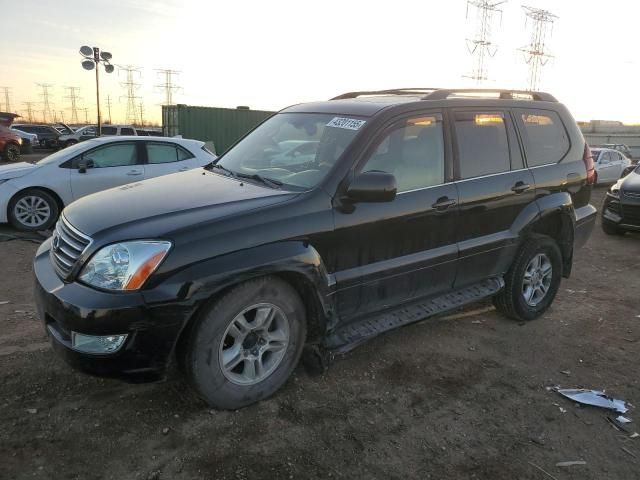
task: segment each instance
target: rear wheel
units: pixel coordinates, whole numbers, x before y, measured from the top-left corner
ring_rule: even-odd
[[[16,144],[9,143],[5,148],[3,155],[3,159],[8,162],[14,162],[20,159],[20,149]]]
[[[59,215],[59,209],[56,200],[48,193],[42,190],[36,189],[31,189],[20,192],[10,200],[8,214],[10,223],[18,230],[29,231],[35,231],[46,230],[52,227]]]
[[[494,304],[499,311],[509,317],[518,320],[532,320],[539,317],[549,308],[557,293],[561,281],[562,263],[561,253],[557,245],[551,238],[544,236],[537,236],[527,240],[520,249],[513,264],[505,277],[505,287],[499,294],[494,297]]]
[[[277,391],[291,375],[301,355],[306,336],[306,323],[305,310],[299,295],[290,285],[276,277],[264,277],[248,281],[232,289],[202,313],[191,331],[185,350],[183,364],[192,383],[201,396],[210,406],[223,409],[236,409],[263,400]]]

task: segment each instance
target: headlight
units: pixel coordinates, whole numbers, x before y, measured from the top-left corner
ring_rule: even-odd
[[[131,241],[106,246],[99,250],[82,269],[78,279],[89,285],[110,290],[138,290],[157,268],[170,249],[172,243],[165,241]]]
[[[21,145],[22,145],[23,141],[23,139],[21,138],[18,139],[18,144]]]
[[[608,193],[609,193],[609,195],[613,197],[618,198],[620,197],[620,183],[618,182],[611,187]]]

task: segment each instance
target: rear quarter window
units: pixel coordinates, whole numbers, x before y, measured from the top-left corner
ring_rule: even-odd
[[[516,109],[517,122],[522,132],[528,166],[532,167],[556,163],[562,160],[570,149],[570,143],[566,129],[559,116],[556,112],[543,110]]]

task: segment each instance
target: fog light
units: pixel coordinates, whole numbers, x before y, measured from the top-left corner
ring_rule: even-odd
[[[72,332],[72,348],[75,350],[86,353],[100,354],[117,352],[122,346],[128,334],[120,335],[98,336],[85,335],[76,332]]]

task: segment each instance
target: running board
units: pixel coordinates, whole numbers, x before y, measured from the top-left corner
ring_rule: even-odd
[[[368,340],[387,331],[404,326],[494,295],[504,287],[504,281],[501,277],[486,280],[468,287],[417,302],[405,304],[397,308],[368,316],[362,319],[351,322],[338,328],[327,336],[324,341],[324,347],[335,353],[344,353],[349,351]]]

